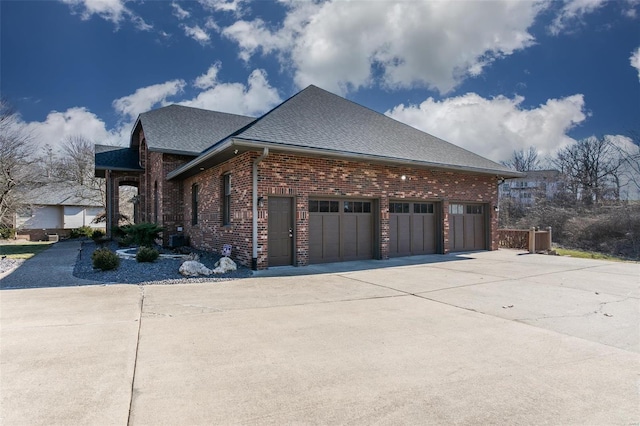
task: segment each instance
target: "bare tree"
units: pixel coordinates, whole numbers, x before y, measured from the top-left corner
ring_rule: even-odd
[[[45,174],[48,181],[63,185],[73,186],[77,189],[76,194],[78,198],[90,201],[99,201],[103,206],[105,201],[104,180],[95,176],[94,166],[95,162],[94,155],[94,143],[83,136],[72,136],[65,139],[59,153],[55,153],[50,147],[45,147],[45,153],[41,159],[41,163],[45,168]]]
[[[619,199],[621,186],[620,169],[623,162],[618,150],[612,140],[606,137],[592,137],[578,141],[572,145],[560,150],[552,162],[565,177],[565,189],[569,191],[574,201],[589,205],[600,202],[607,198]]]
[[[6,226],[13,226],[13,216],[20,204],[20,196],[33,182],[35,178],[31,165],[32,141],[29,134],[18,123],[17,115],[6,101],[0,101],[0,224]]]
[[[522,172],[526,172],[540,169],[540,162],[536,148],[532,146],[527,150],[513,151],[512,155],[510,159],[502,162],[502,164],[515,170]]]

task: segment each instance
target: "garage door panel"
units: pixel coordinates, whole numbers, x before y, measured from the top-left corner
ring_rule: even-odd
[[[438,227],[436,211],[437,203],[423,202],[398,202],[391,200],[390,205],[389,256],[405,256],[436,253],[437,249],[437,242],[436,238]]]
[[[309,263],[322,263],[361,259],[368,259],[373,257],[373,226],[372,201],[349,200],[345,201],[329,200],[316,200],[310,199],[309,204]]]
[[[436,253],[436,247],[437,249],[436,240],[436,224],[435,215],[424,215],[424,254],[432,254]]]
[[[373,220],[372,215],[366,215],[357,215],[357,228],[358,232],[357,245],[357,255],[359,259],[368,259],[373,257]]]
[[[416,215],[411,218],[412,225],[411,234],[412,238],[411,239],[411,253],[418,254],[423,253],[424,249],[424,232],[425,234],[424,225],[425,217],[422,215]]]
[[[338,261],[340,260],[340,217],[336,215],[325,215],[323,218],[323,261],[327,262]]]
[[[486,249],[486,237],[487,233],[485,216],[486,210],[485,205],[475,204],[468,204],[452,203],[449,208],[450,218],[450,251],[482,250]]]
[[[398,225],[397,229],[398,243],[398,254],[403,255],[401,254],[407,255],[411,254],[411,215],[398,215]]]
[[[321,261],[323,254],[323,216],[319,215],[310,215],[309,220],[309,256],[311,262],[317,262]]]
[[[465,245],[464,237],[465,233],[465,227],[464,216],[453,216],[453,243],[456,248],[464,249]]]
[[[357,217],[353,214],[348,215],[344,215],[342,219],[343,225],[344,226],[343,233],[344,240],[343,244],[344,250],[343,254],[344,260],[352,260],[357,257],[358,242],[358,238]]]
[[[398,224],[398,215],[390,215],[389,222],[389,248],[390,256],[398,252],[398,234],[397,230]]]
[[[485,249],[485,226],[484,219],[483,215],[474,215],[474,249]]]

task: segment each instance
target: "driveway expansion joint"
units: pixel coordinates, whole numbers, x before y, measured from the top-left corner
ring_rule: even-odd
[[[136,344],[134,360],[131,383],[129,403],[129,409],[127,421],[127,426],[131,425],[134,394],[135,381],[139,349],[141,327],[142,323],[143,311],[145,295],[145,289],[143,285],[139,285],[140,293],[139,313],[138,322],[138,327],[136,339]]]

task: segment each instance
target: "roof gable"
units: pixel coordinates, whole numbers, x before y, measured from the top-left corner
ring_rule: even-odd
[[[495,173],[500,171],[514,173],[504,166],[372,110],[312,85],[295,95],[236,134],[233,138],[277,144],[282,147],[288,146],[324,150],[331,152],[377,157],[381,159],[404,160],[408,162],[419,162],[446,168],[470,169]]]
[[[256,118],[239,115],[206,110],[178,105],[172,105],[140,114],[138,119],[142,126],[149,150],[163,152],[196,156],[212,145],[255,120]],[[132,140],[131,146],[135,146]]]

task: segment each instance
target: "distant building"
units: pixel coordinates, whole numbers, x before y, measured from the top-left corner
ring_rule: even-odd
[[[507,180],[499,186],[499,196],[501,200],[509,198],[515,202],[525,206],[535,206],[536,200],[545,199],[552,199],[562,190],[562,174],[557,170],[536,170],[527,172],[526,177],[515,178]]]
[[[68,235],[71,229],[87,226],[94,228],[104,228],[104,224],[97,224],[92,222],[99,214],[104,213],[104,209],[99,192],[89,190],[85,187],[50,184],[35,188],[24,195],[22,205],[15,214],[14,222],[18,235],[34,240],[44,240],[48,234]]]

